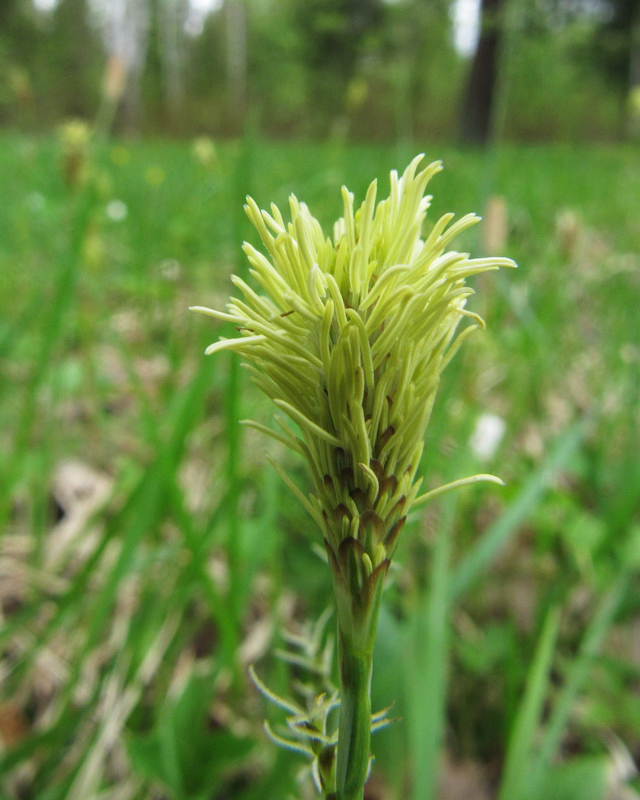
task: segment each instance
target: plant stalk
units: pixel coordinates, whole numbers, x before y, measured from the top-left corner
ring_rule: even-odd
[[[363,800],[365,782],[368,774],[370,756],[371,712],[370,690],[372,667],[372,652],[356,650],[340,630],[339,662],[341,699],[339,722],[336,772],[336,780],[337,800]]]

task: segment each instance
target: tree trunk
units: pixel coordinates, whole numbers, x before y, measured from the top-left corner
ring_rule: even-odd
[[[164,0],[158,7],[158,19],[161,61],[163,69],[164,98],[168,118],[172,124],[176,124],[180,119],[185,91],[184,87],[185,45],[183,32],[188,11],[188,2],[184,0]]]
[[[629,135],[635,139],[640,138],[640,12],[636,7],[635,14],[635,18],[632,18],[631,25],[629,55],[629,87],[627,101],[627,126]]]
[[[141,92],[140,81],[145,62],[148,42],[150,19],[150,11],[149,0],[113,0],[104,6],[102,23],[104,40],[108,56],[119,64],[124,74],[124,87],[119,110],[120,124],[125,132],[131,134],[137,133],[141,114]]]
[[[467,82],[460,118],[459,134],[461,142],[465,144],[484,145],[490,141],[492,134],[492,120],[496,97],[496,89],[498,81],[499,56],[502,36],[503,9],[505,5],[505,0],[481,0],[481,32]]]
[[[226,58],[227,80],[228,108],[230,127],[237,136],[244,128],[247,94],[247,14],[244,0],[226,0],[224,8],[226,17]]]

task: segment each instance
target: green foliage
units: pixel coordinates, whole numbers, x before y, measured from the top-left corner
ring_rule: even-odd
[[[210,731],[208,725],[208,709],[213,697],[214,677],[211,673],[202,676],[192,675],[176,698],[168,698],[157,710],[149,733],[128,736],[126,745],[133,768],[142,776],[165,787],[176,800],[205,800],[215,794],[223,784],[222,777],[238,762],[246,758],[254,743],[250,737],[242,737],[227,731]]]
[[[529,796],[534,800],[580,800],[601,800],[606,797],[608,774],[611,766],[607,759],[601,756],[586,756],[575,758],[559,767],[551,768],[542,780],[540,784]]]
[[[115,38],[122,39],[136,21],[140,64],[131,65],[123,96],[114,101],[115,122],[119,131],[182,134],[240,135],[246,119],[258,120],[264,134],[321,138],[391,141],[429,136],[449,141],[455,134],[470,63],[453,46],[453,0],[387,2],[378,0],[235,0],[217,7],[203,18],[200,30],[188,2],[139,0],[128,3],[128,18]],[[508,23],[499,68],[500,132],[510,138],[571,141],[618,138],[622,132],[624,97],[632,70],[637,7],[632,0],[610,0],[601,12],[599,4],[509,1],[506,5]],[[0,67],[5,78],[0,89],[0,121],[25,130],[40,131],[53,127],[72,115],[92,120],[105,115],[103,90],[109,56],[124,57],[126,48],[114,48],[114,33],[101,5],[84,0],[60,0],[51,12],[39,11],[30,0],[5,0],[0,15]]]

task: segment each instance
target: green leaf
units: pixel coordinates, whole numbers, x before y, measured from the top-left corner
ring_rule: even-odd
[[[504,775],[498,800],[520,800],[525,797],[529,797],[528,788],[531,756],[544,702],[547,692],[549,674],[559,625],[559,610],[553,607],[547,616],[534,659],[529,674],[525,694],[515,721],[509,742]]]
[[[548,769],[551,762],[558,750],[576,700],[588,676],[590,667],[614,621],[617,612],[628,588],[632,575],[625,570],[617,578],[608,590],[600,599],[591,621],[585,632],[577,655],[572,661],[565,677],[564,684],[556,699],[546,727],[534,768],[534,774],[543,775]]]
[[[192,676],[179,697],[166,702],[159,712],[157,721],[150,734],[129,736],[127,743],[128,752],[134,766],[145,777],[163,784],[175,798],[198,798],[211,795],[219,786],[224,773],[232,765],[246,756],[253,746],[253,741],[246,737],[238,737],[227,731],[208,731],[208,711],[212,696],[213,679],[209,676]]]
[[[528,797],[532,800],[605,800],[607,788],[607,776],[610,762],[606,755],[578,757],[551,769],[546,773],[539,785]]]
[[[463,593],[473,582],[479,578],[503,545],[519,528],[535,509],[550,483],[558,472],[565,468],[584,438],[586,430],[585,421],[579,421],[570,427],[558,438],[544,461],[522,487],[519,493],[503,515],[490,527],[458,565],[452,577],[450,585],[450,595],[452,602]]]

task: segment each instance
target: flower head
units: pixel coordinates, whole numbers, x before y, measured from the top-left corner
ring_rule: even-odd
[[[428,180],[441,169],[440,161],[419,169],[423,156],[417,156],[401,176],[392,171],[389,197],[376,204],[377,183],[372,183],[361,206],[355,211],[353,194],[342,187],[343,215],[328,238],[305,204],[290,196],[288,223],[274,204],[268,214],[249,197],[245,209],[261,237],[266,256],[246,242],[244,248],[259,292],[235,275],[232,280],[242,296],[231,300],[225,312],[197,307],[200,311],[237,325],[240,336],[211,344],[206,353],[232,348],[243,356],[254,380],[284,415],[276,415],[279,431],[251,422],[303,456],[310,470],[313,488],[308,498],[297,492],[323,532],[331,565],[339,583],[358,589],[363,605],[371,606],[409,509],[418,496],[420,480],[416,475],[423,448],[423,440],[441,374],[463,340],[483,320],[465,307],[472,290],[464,282],[470,275],[515,264],[507,258],[478,258],[447,249],[454,237],[479,220],[473,213],[453,222],[454,214],[443,215],[423,240],[423,223],[432,198],[424,195]],[[463,317],[474,323],[459,331]]]

